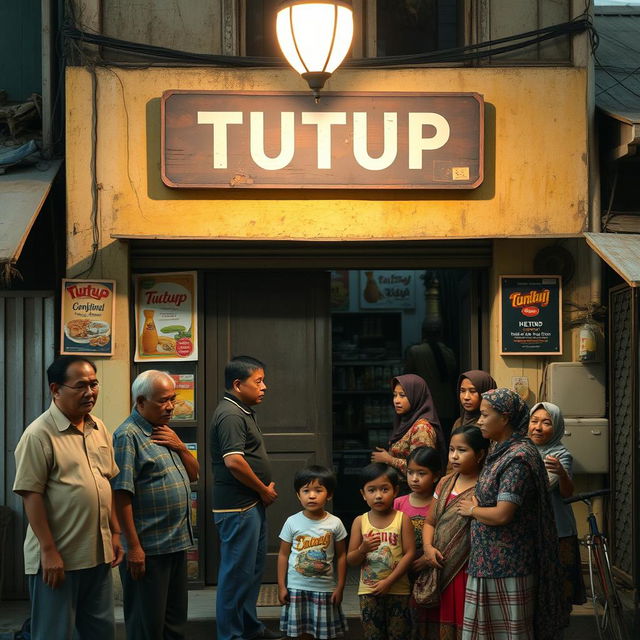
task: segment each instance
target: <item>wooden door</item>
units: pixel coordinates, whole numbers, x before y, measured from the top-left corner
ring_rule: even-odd
[[[267,391],[263,402],[256,410],[259,425],[263,433],[271,463],[278,499],[267,511],[269,527],[268,556],[264,582],[276,582],[276,563],[279,544],[278,534],[286,518],[298,510],[299,505],[293,489],[293,477],[296,471],[309,463],[331,465],[331,430],[329,274],[322,271],[278,271],[256,270],[247,272],[232,271],[209,273],[205,279],[206,341],[206,392],[207,431],[211,416],[224,390],[223,370],[227,361],[235,355],[249,355],[265,362]],[[218,553],[209,541],[215,540],[215,527],[209,518],[205,534],[209,551],[206,562],[206,583],[216,582]],[[207,433],[205,437],[207,500],[211,504],[212,476]]]

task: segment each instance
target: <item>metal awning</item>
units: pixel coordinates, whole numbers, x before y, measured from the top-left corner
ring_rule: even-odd
[[[640,286],[640,234],[629,234],[595,233],[585,232],[585,237],[590,247],[614,270],[632,287]]]
[[[53,181],[63,161],[58,159],[51,161],[48,169],[40,170],[35,167],[30,167],[22,169],[15,169],[0,176],[0,263],[15,263],[19,257],[27,237],[43,205],[49,192]]]

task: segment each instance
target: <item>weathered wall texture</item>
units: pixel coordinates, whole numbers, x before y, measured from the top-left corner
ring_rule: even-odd
[[[129,268],[126,248],[111,235],[263,240],[385,240],[447,238],[528,238],[532,240],[496,242],[494,274],[531,272],[532,257],[540,245],[532,239],[578,236],[587,225],[588,209],[586,70],[567,68],[362,70],[340,70],[326,88],[335,91],[473,91],[483,94],[486,104],[485,182],[474,191],[292,191],[170,190],[160,180],[160,95],[167,89],[282,91],[307,90],[302,80],[289,70],[152,69],[132,70],[102,68],[96,70],[97,95],[96,175],[100,237],[98,258],[91,276],[116,278],[118,288],[115,357],[100,362],[100,378],[110,391],[97,410],[115,427],[129,409],[128,389],[121,382],[128,379],[129,356]],[[73,277],[88,266],[93,240],[91,226],[92,77],[84,67],[67,69],[68,276]],[[529,374],[532,388],[537,389],[541,372],[538,359],[504,359],[497,355],[497,330],[492,331],[492,366],[499,379]],[[498,327],[494,308],[491,325]]]

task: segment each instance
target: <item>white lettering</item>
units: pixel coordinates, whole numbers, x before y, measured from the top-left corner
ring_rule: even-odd
[[[281,112],[281,119],[280,146],[280,153],[273,158],[266,155],[264,148],[264,112],[250,112],[250,150],[253,161],[261,168],[267,170],[278,170],[287,166],[291,161],[294,155],[295,150],[294,123],[294,112]]]
[[[450,135],[450,127],[448,121],[441,115],[434,113],[424,112],[426,113],[409,113],[408,141],[409,147],[409,169],[422,169],[422,152],[426,150],[434,150],[443,147],[449,139]],[[434,136],[427,138],[423,138],[423,126],[430,125],[434,127],[436,131]]]
[[[213,169],[226,169],[228,156],[227,149],[227,126],[233,124],[243,124],[243,112],[231,112],[197,111],[197,118],[198,124],[209,124],[213,125],[213,139],[212,143]]]
[[[353,117],[353,126],[354,130],[353,134],[354,156],[359,165],[368,170],[375,171],[386,169],[395,161],[397,154],[397,113],[393,112],[385,112],[383,118],[384,127],[383,142],[383,152],[378,158],[372,158],[368,152],[368,143],[367,112],[354,112]]]
[[[317,163],[318,169],[331,169],[331,127],[334,125],[346,125],[346,112],[325,112],[321,113],[309,112],[301,112],[301,121],[303,125],[315,125],[317,128]]]

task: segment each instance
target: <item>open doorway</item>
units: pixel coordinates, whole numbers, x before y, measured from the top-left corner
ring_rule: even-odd
[[[424,378],[431,390],[443,430],[448,433],[459,412],[455,388],[459,372],[478,367],[479,342],[477,296],[478,272],[464,269],[390,270],[363,269],[331,271],[332,369],[332,439],[333,463],[340,489],[334,499],[334,510],[347,527],[363,508],[358,489],[358,471],[369,462],[371,450],[378,446],[386,448],[393,419],[391,380],[402,373],[415,373]]]

